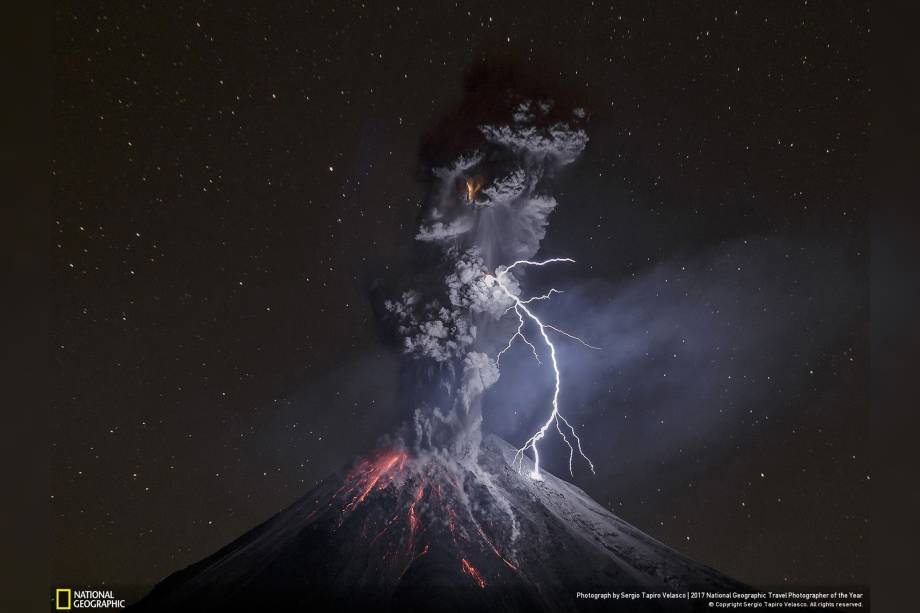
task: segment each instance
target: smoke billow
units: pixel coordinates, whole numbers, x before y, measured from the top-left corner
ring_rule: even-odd
[[[519,100],[511,110],[508,124],[479,126],[481,140],[473,151],[461,153],[449,166],[431,169],[436,184],[427,214],[416,236],[417,240],[440,243],[445,249],[455,249],[459,252],[475,252],[488,268],[532,257],[537,251],[545,233],[549,215],[558,203],[548,190],[548,180],[558,168],[574,162],[587,144],[587,135],[580,125],[585,116],[583,109],[575,109],[566,121],[552,121],[550,113],[555,108],[552,101]],[[485,182],[471,199],[467,184],[468,179]]]
[[[474,455],[480,438],[482,394],[500,378],[495,357],[506,327],[499,322],[514,304],[511,297],[497,285],[493,276],[497,267],[535,256],[546,233],[549,215],[558,204],[551,192],[551,180],[558,169],[577,160],[588,140],[582,125],[586,115],[580,108],[568,111],[547,97],[530,98],[504,90],[490,108],[490,118],[467,131],[465,145],[448,156],[456,139],[448,135],[440,152],[435,142],[428,145],[428,157],[443,160],[424,168],[431,185],[415,240],[433,247],[414,287],[383,303],[407,358],[407,380],[412,388],[407,400],[413,413],[413,441],[417,447],[447,449],[460,456]],[[510,272],[503,283],[514,296],[520,295],[519,281]]]
[[[686,451],[689,445],[709,444],[720,435],[747,436],[750,420],[763,419],[796,427],[801,401],[789,400],[819,390],[814,381],[826,369],[816,366],[849,354],[859,341],[865,281],[848,245],[832,240],[813,241],[773,236],[750,236],[665,260],[618,281],[585,279],[567,284],[565,293],[541,305],[543,315],[564,328],[576,329],[604,350],[589,353],[570,343],[558,344],[568,417],[579,423],[589,420],[595,428],[583,432],[591,448],[605,443],[619,461],[655,463]],[[502,360],[503,380],[492,388],[485,404],[487,429],[505,437],[543,418],[534,408],[547,393],[548,384],[532,385],[533,370],[526,347],[517,347],[519,359]],[[807,410],[816,412],[821,402],[817,397]],[[565,453],[553,459],[562,466]],[[548,460],[556,450],[548,448]]]

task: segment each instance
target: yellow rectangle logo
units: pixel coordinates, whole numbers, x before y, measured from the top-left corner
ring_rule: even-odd
[[[72,592],[71,588],[58,588],[55,592],[55,606],[56,610],[71,610]]]

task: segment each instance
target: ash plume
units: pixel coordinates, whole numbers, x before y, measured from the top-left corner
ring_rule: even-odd
[[[583,125],[586,115],[582,109],[566,110],[549,97],[527,97],[505,89],[491,102],[488,119],[463,128],[455,128],[463,117],[445,123],[465,135],[464,146],[456,148],[452,138],[445,138],[442,150],[430,142],[424,157],[432,162],[423,169],[430,186],[415,240],[429,246],[416,286],[384,302],[384,308],[399,338],[413,390],[406,400],[413,415],[412,442],[417,448],[449,449],[458,458],[474,457],[480,438],[482,395],[500,378],[496,356],[509,335],[501,319],[519,304],[521,270],[504,274],[502,283],[496,283],[496,269],[536,256],[545,235],[550,215],[558,204],[551,191],[554,173],[577,159],[589,141]],[[468,96],[482,96],[482,92],[470,90]],[[468,112],[471,104],[465,103],[459,112]]]

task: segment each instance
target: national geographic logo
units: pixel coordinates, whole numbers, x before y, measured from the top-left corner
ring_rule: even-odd
[[[117,599],[111,590],[74,590],[70,588],[56,588],[55,593],[55,610],[88,609],[123,609],[126,605],[124,599]]]

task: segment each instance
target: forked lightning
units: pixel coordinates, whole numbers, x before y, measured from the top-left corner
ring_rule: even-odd
[[[558,262],[574,263],[574,260],[567,258],[554,258],[537,262],[525,260],[519,260],[506,267],[498,266],[494,277],[490,277],[513,303],[509,310],[513,309],[518,317],[519,324],[514,334],[510,337],[506,346],[499,353],[496,360],[500,362],[501,357],[512,345],[518,337],[529,346],[537,362],[542,365],[536,347],[524,334],[524,330],[527,318],[535,324],[545,345],[548,346],[550,359],[554,374],[554,390],[552,400],[552,412],[542,427],[517,450],[514,461],[521,471],[524,454],[528,448],[533,451],[534,467],[530,474],[533,479],[541,479],[539,453],[537,444],[543,438],[550,427],[554,425],[570,451],[569,460],[569,470],[573,477],[573,461],[576,448],[594,474],[594,465],[582,449],[581,442],[574,428],[559,411],[559,399],[561,384],[561,376],[557,360],[555,347],[546,330],[554,331],[575,340],[592,349],[598,349],[579,338],[554,326],[545,323],[526,306],[530,303],[549,299],[554,293],[563,293],[559,290],[551,289],[545,294],[522,300],[511,291],[506,284],[508,273],[518,266],[542,266]],[[575,442],[575,446],[570,442],[563,429],[563,423]]]

